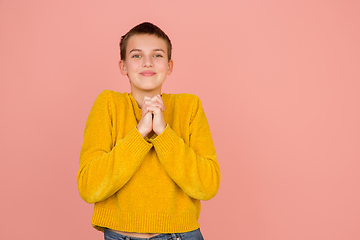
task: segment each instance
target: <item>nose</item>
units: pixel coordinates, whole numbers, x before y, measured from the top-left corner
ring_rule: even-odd
[[[153,64],[151,56],[144,56],[143,59],[143,67],[147,67],[148,68],[153,66]]]

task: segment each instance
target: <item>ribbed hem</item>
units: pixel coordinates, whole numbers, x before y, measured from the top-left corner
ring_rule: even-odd
[[[196,210],[190,213],[174,214],[169,214],[131,213],[119,213],[113,210],[106,209],[102,208],[97,208],[95,205],[93,216],[92,223],[94,227],[98,230],[102,231],[107,228],[115,230],[128,232],[149,233],[171,233],[186,232],[194,230],[200,227],[199,226]]]

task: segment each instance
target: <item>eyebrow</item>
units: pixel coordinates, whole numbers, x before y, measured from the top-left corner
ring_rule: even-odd
[[[132,49],[132,51],[131,49],[129,53],[130,53],[134,51],[142,51],[139,49]]]
[[[129,53],[136,51],[140,52],[143,50],[139,49],[132,49],[132,51],[131,49]],[[161,51],[165,53],[166,52],[162,49],[155,49],[152,51]]]
[[[162,49],[154,49],[154,51],[161,51],[165,53],[166,52]]]

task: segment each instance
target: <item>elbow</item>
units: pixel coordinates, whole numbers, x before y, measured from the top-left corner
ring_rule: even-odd
[[[220,174],[217,174],[217,177],[213,178],[213,180],[202,184],[195,189],[197,189],[191,197],[204,201],[207,201],[215,197],[218,192],[220,185]],[[196,191],[196,195],[195,193]]]
[[[200,200],[207,201],[215,197],[218,192],[219,188],[219,184],[217,184],[213,186],[206,190],[208,191],[204,192],[203,193]]]
[[[99,195],[95,189],[94,187],[89,186],[89,183],[83,178],[85,177],[80,175],[82,174],[78,174],[77,179],[77,184],[80,197],[86,202],[90,204],[92,204],[100,201]]]
[[[83,184],[78,183],[78,189],[80,197],[86,202],[90,204],[92,204],[99,201],[97,200],[99,199],[96,199],[95,195],[92,190],[86,189],[87,188],[82,185]]]
[[[206,184],[206,190],[203,199],[200,199],[206,201],[211,199],[217,195],[220,185],[221,180],[220,169],[218,168],[217,167],[216,174],[213,175],[212,181],[208,182],[208,184]]]
[[[79,189],[79,193],[81,198],[86,202],[90,204],[91,204],[95,203],[99,201],[95,196],[94,198],[94,194],[89,191],[83,190],[80,189],[80,186]]]
[[[213,188],[202,189],[204,190],[199,190],[195,193],[190,193],[189,196],[195,199],[201,200],[203,201],[207,201],[211,199],[216,196],[216,195],[218,191],[218,187],[211,187]]]

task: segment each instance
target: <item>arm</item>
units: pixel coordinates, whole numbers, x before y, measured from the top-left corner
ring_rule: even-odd
[[[145,156],[151,148],[153,146],[145,141],[135,127],[121,139],[117,141],[113,140],[113,135],[110,97],[108,92],[105,91],[97,97],[89,115],[85,128],[84,139],[80,155],[80,167],[77,176],[78,187],[80,195],[86,202],[91,203],[102,201],[111,196],[126,184],[140,166]]]
[[[189,142],[187,143],[180,137],[168,126],[165,129],[153,142],[157,154],[161,163],[168,174],[187,195],[193,198],[203,200],[208,200],[215,196],[218,190],[220,183],[220,168],[216,158],[216,154],[210,131],[206,117],[202,107],[200,99],[196,98],[196,103],[193,107],[193,118],[189,127]]]

